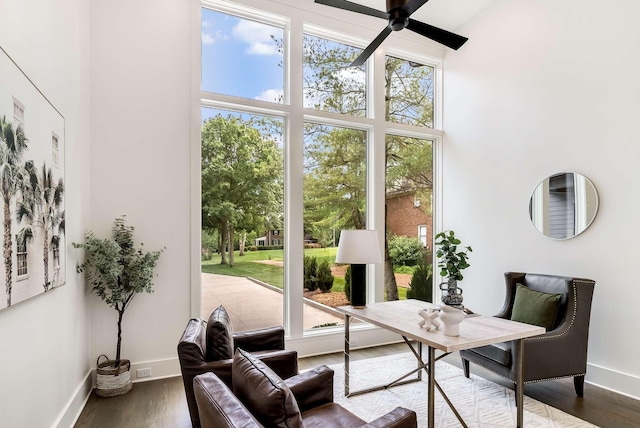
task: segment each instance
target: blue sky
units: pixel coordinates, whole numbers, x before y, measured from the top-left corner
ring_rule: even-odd
[[[202,90],[212,92],[274,102],[283,90],[283,70],[280,64],[283,58],[271,36],[275,36],[279,40],[283,39],[283,29],[274,27],[202,8]]]

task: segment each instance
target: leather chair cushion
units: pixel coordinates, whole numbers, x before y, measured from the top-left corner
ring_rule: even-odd
[[[366,425],[366,422],[356,416],[339,405],[334,403],[326,403],[326,404],[313,408],[304,412],[302,416],[305,428],[324,428],[328,427],[337,428],[345,428],[360,427]]]
[[[467,351],[473,352],[493,361],[506,367],[510,367],[512,362],[512,358],[511,347],[509,342],[504,342],[491,345],[484,346],[476,348],[470,349]]]
[[[230,317],[224,307],[221,305],[211,313],[207,323],[206,335],[207,349],[206,361],[218,361],[233,358],[233,351],[234,347]]]
[[[521,284],[517,284],[512,313],[511,320],[539,326],[549,330],[554,326],[563,295],[561,294],[551,294],[533,290]]]
[[[281,378],[260,360],[242,349],[237,349],[233,359],[232,370],[232,379],[233,391],[236,396],[247,408],[262,425],[270,427],[295,428],[303,428],[301,414],[294,395]]]

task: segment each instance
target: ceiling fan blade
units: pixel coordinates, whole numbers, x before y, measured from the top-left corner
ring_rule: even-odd
[[[403,8],[408,15],[406,16],[409,16],[414,13],[414,12],[428,1],[429,0],[409,0],[408,2]]]
[[[388,19],[388,14],[384,12],[345,0],[315,0],[315,3],[321,4],[345,10],[380,18],[384,19]]]
[[[349,66],[362,66],[365,62],[388,36],[392,31],[388,26],[365,48],[365,49]]]
[[[411,19],[409,19],[409,23],[406,28],[416,33],[426,37],[455,50],[459,49],[469,38],[464,37],[440,28]]]

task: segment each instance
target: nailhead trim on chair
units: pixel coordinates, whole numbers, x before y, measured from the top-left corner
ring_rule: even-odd
[[[531,380],[523,382],[526,384],[535,383],[550,380],[555,380],[573,377],[578,376],[586,376],[586,373],[568,375],[539,379]],[[503,379],[515,384],[517,382],[512,379],[483,366],[480,367],[485,370],[486,370]]]

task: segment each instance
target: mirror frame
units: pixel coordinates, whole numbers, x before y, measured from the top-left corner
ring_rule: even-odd
[[[597,215],[599,208],[599,197],[597,189],[591,180],[582,174],[574,172],[561,172],[551,175],[542,180],[535,188],[530,196],[529,207],[529,217],[532,224],[539,232],[551,239],[558,240],[567,240],[578,236],[590,227]],[[572,218],[572,222],[565,225],[573,224],[574,229],[573,233],[562,237],[554,236],[554,232],[548,229],[555,226],[563,230],[562,217],[558,220],[556,225],[550,224],[551,219],[548,211],[554,203],[557,208],[567,205],[572,205],[571,211],[566,209],[564,218]],[[572,203],[567,198],[573,194]],[[578,211],[578,206],[584,207]],[[556,183],[552,183],[555,178]],[[573,214],[571,216],[565,214]]]

